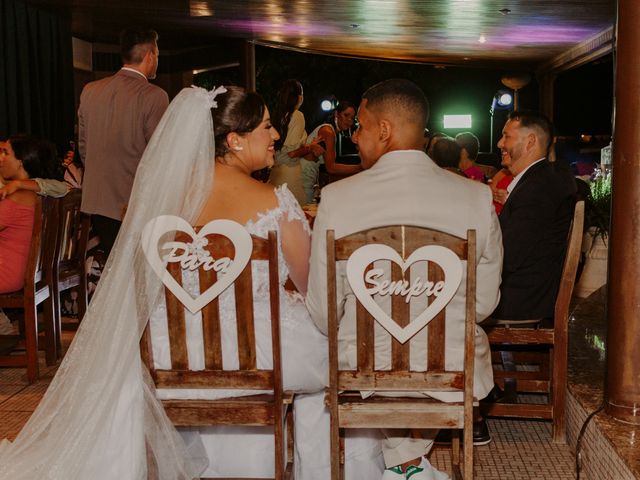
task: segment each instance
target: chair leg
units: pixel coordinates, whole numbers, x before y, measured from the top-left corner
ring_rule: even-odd
[[[293,470],[294,448],[294,426],[293,409],[293,405],[289,405],[287,411],[286,419],[287,429],[287,465],[285,478],[288,480],[293,478]]]
[[[55,336],[57,353],[57,357],[60,358],[62,354],[61,331],[61,313],[60,294],[57,283],[55,280],[51,284],[51,294],[53,306],[54,321],[55,327]]]
[[[553,411],[553,425],[552,429],[553,443],[566,444],[566,427],[565,416],[566,400],[567,378],[567,349],[566,342],[563,346],[559,341],[550,353],[552,372],[552,383],[549,401],[552,405]]]
[[[88,291],[87,280],[86,276],[82,275],[78,287],[78,322],[80,323],[85,315],[88,307]]]
[[[47,299],[43,303],[43,317],[45,341],[44,340],[45,348],[45,357],[47,366],[55,365],[58,357],[57,354],[57,346],[56,323],[54,311],[53,298],[51,290]]]
[[[284,432],[284,410],[288,407],[285,405],[277,404],[273,406],[275,410],[274,415],[274,438],[275,446],[274,450],[275,458],[275,479],[284,479],[285,463]]]
[[[452,467],[459,466],[460,464],[460,430],[456,428],[451,430],[451,436],[452,444],[451,442],[452,454]]]
[[[24,322],[25,352],[26,358],[27,380],[31,383],[36,381],[39,375],[38,354],[38,346],[37,315],[37,310],[33,298],[25,299]]]
[[[468,434],[464,436],[463,442],[463,446],[464,452],[463,451],[464,465],[464,480],[473,480],[473,435],[468,435]]]
[[[340,431],[336,415],[331,415],[330,422],[330,446],[331,476],[331,480],[341,480],[341,464]]]

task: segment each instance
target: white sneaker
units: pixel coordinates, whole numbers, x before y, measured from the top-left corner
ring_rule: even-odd
[[[405,476],[400,466],[396,466],[389,468],[385,469],[383,473],[382,480],[404,480]]]
[[[419,466],[410,466],[405,471],[406,480],[450,480],[449,475],[434,468],[426,458],[422,456],[421,462]]]

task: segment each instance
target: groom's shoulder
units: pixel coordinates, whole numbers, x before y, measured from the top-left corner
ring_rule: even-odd
[[[336,195],[341,195],[351,193],[367,184],[369,180],[370,174],[369,170],[365,170],[356,174],[331,183],[325,186],[322,190],[322,195],[323,199],[327,195],[331,196]]]

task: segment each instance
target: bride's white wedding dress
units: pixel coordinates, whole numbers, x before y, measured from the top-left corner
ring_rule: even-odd
[[[296,479],[329,479],[329,456],[328,415],[323,403],[327,372],[327,339],[316,327],[308,313],[301,295],[283,289],[290,272],[283,253],[280,234],[278,240],[282,361],[284,389],[304,394],[298,395],[294,403],[295,415]],[[253,427],[221,427],[199,428],[199,433],[207,453],[209,465],[202,476],[211,478],[241,474],[250,477],[272,476],[274,469],[273,442],[272,429]],[[268,286],[268,266],[266,261],[253,263],[254,316],[257,342],[257,361],[259,368],[271,368],[270,314]],[[258,215],[258,219],[247,223],[245,227],[250,234],[265,238],[270,230],[279,232],[284,222],[300,222],[307,234],[311,233],[300,206],[288,188],[284,185],[275,189],[279,205]],[[236,347],[235,299],[231,288],[219,296],[224,368],[238,368],[238,358]],[[360,440],[350,441],[348,459],[356,461],[358,474],[348,478],[369,479],[380,475],[379,444],[375,436],[359,435]],[[165,306],[162,302],[149,319],[155,367],[170,368],[169,337]],[[189,363],[193,370],[204,369],[203,343],[200,313],[192,314],[185,309]],[[226,396],[257,393],[253,391],[198,389],[157,389],[157,396],[163,399],[190,398],[222,398]],[[183,274],[184,287],[194,298],[200,294],[197,275],[186,269]],[[183,429],[192,433],[198,429]]]

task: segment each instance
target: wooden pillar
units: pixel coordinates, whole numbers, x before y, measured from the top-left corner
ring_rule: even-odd
[[[256,80],[255,57],[255,45],[250,42],[244,42],[243,57],[241,65],[244,78],[244,87],[250,91],[256,91]]]
[[[637,60],[640,49],[640,2],[636,0],[619,0],[619,14],[618,18],[615,99],[615,121],[613,149],[613,195],[609,261],[608,315],[606,409],[608,414],[621,421],[640,424],[640,303],[640,110],[637,103],[640,98],[640,64]]]

